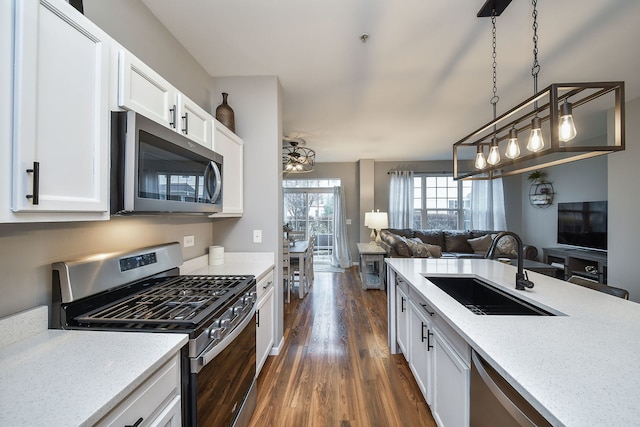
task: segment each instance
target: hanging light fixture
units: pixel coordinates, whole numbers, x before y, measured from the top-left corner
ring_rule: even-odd
[[[538,24],[537,0],[533,0],[533,65],[531,70],[534,82],[534,95],[496,118],[494,103],[494,119],[466,137],[453,144],[454,179],[492,179],[521,173],[624,150],[625,146],[624,81],[573,83],[554,83],[538,92],[537,78],[540,70],[538,59]],[[606,128],[592,134],[581,133],[578,138],[574,123],[576,111],[580,111],[584,120],[606,123]],[[496,17],[508,6],[510,0],[487,0],[477,17]],[[520,152],[518,133],[530,132],[526,151]],[[499,151],[501,142],[506,142],[505,158],[501,160]],[[486,144],[490,147],[489,155],[485,160],[483,148]],[[469,160],[475,157],[475,169],[469,170]],[[495,92],[491,103],[498,102]],[[495,72],[494,68],[494,90],[495,86]]]
[[[304,140],[299,139],[295,140],[286,138],[283,141],[289,145],[283,147],[282,159],[283,165],[283,172],[288,173],[304,173],[312,171],[315,164],[315,154],[314,150],[299,145],[304,144]]]

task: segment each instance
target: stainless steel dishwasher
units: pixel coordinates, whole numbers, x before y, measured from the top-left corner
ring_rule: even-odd
[[[552,426],[549,422],[495,370],[474,351],[472,351],[471,388],[470,419],[470,427],[484,427],[535,426]]]

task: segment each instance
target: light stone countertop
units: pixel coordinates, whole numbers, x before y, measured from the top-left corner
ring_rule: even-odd
[[[224,254],[224,263],[220,265],[208,265],[208,256],[206,255],[185,261],[180,268],[180,273],[184,275],[254,275],[258,283],[275,265],[274,253],[270,252],[229,252]]]
[[[53,330],[47,329],[47,307],[43,306],[0,320],[0,333],[8,338],[0,343],[0,425],[27,426],[89,426],[94,424],[126,397],[151,374],[178,352],[187,342],[188,336],[184,334]],[[19,328],[25,328],[22,340],[14,339],[21,334]]]
[[[524,291],[515,291],[515,267],[495,261],[472,259],[449,259],[387,258],[387,264],[434,305],[434,309],[484,358],[515,388],[555,425],[578,426],[596,425],[619,426],[639,425],[640,419],[640,317],[640,304],[618,298],[529,271],[529,279],[535,283],[535,288]],[[475,276],[538,306],[560,315],[556,316],[483,316],[475,315],[426,279],[423,274],[438,276],[444,275]]]

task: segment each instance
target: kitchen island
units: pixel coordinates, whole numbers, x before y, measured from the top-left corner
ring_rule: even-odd
[[[389,343],[392,354],[400,351],[398,343],[401,327],[397,323],[396,279],[407,283],[411,293],[423,299],[439,318],[500,374],[553,425],[581,426],[590,425],[637,425],[640,419],[640,310],[640,305],[529,271],[529,278],[536,286],[523,292],[514,290],[516,267],[496,261],[480,259],[446,259],[388,258]],[[556,316],[507,316],[474,314],[423,276],[467,276],[480,278],[494,286],[550,312]]]

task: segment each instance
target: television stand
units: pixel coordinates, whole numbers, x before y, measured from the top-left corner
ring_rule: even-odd
[[[564,248],[556,247],[554,248],[543,248],[543,254],[544,262],[558,267],[558,277],[566,281],[570,276],[575,275],[591,279],[603,284],[607,284],[607,252],[578,248]]]

